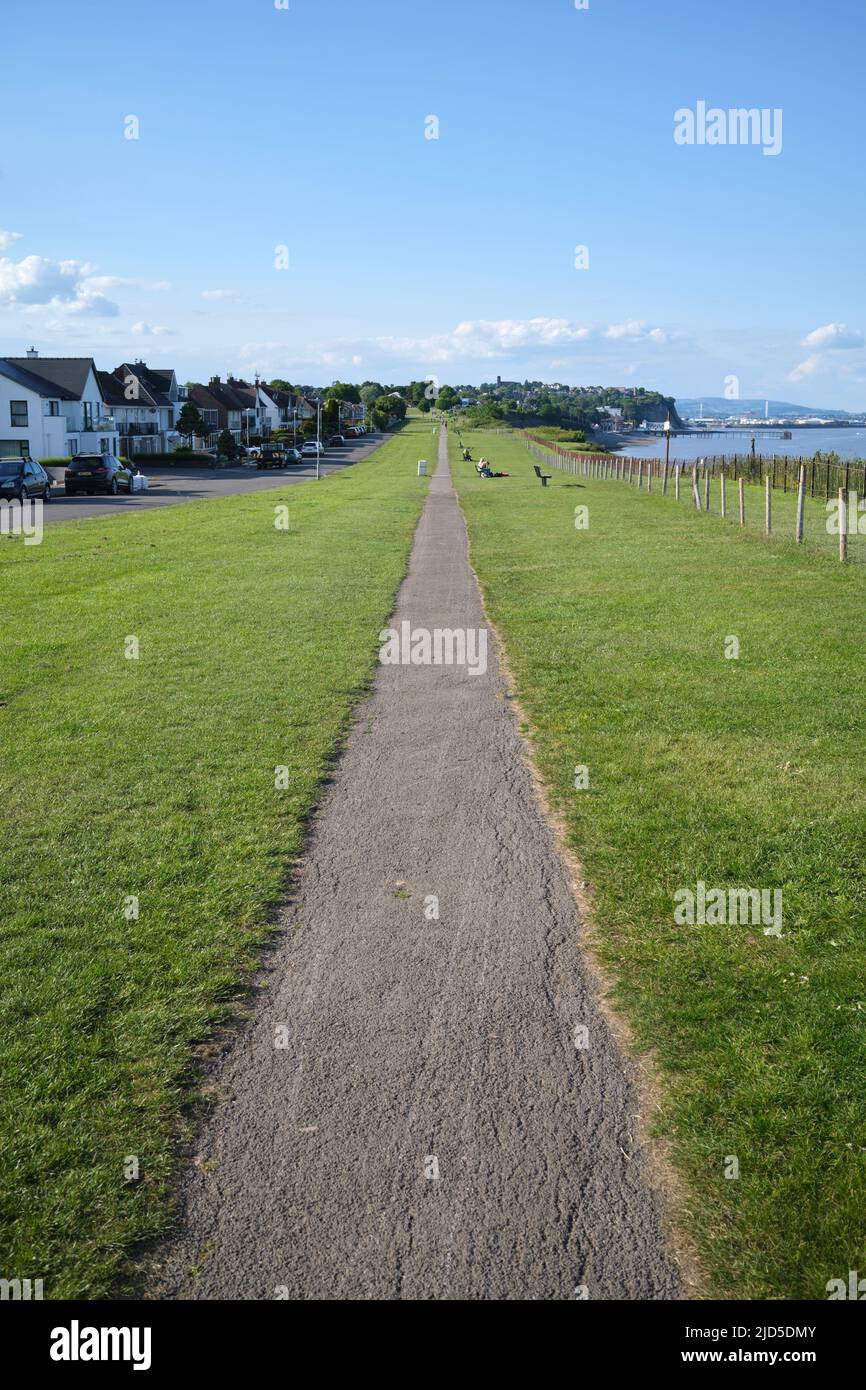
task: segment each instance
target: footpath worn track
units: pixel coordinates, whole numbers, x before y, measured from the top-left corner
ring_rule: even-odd
[[[553,835],[539,808],[491,639],[485,675],[449,665],[381,665],[317,815],[297,889],[269,964],[270,989],[218,1069],[220,1094],[184,1184],[177,1236],[158,1254],[153,1295],[160,1298],[253,1299],[660,1299],[681,1297],[678,1269],[665,1246],[660,1201],[650,1184],[636,1131],[633,1071],[606,1028],[580,948],[581,925]],[[468,557],[465,525],[451,484],[444,438],[392,626],[481,630],[486,621]],[[588,1029],[588,1047],[574,1045],[578,1026]]]

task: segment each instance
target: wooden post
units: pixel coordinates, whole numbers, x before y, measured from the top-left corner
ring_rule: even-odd
[[[666,459],[664,466],[663,483],[662,489],[663,495],[666,495],[668,486],[669,465]]]
[[[638,488],[642,490],[643,484],[643,461],[642,458],[639,462],[638,473]]]
[[[847,559],[848,550],[847,523],[847,495],[844,487],[839,487],[839,556],[840,562],[845,563]]]
[[[765,481],[765,526],[767,535],[772,534],[772,478],[768,472]]]
[[[796,539],[798,543],[803,543],[804,535],[804,516],[805,494],[805,466],[801,464],[799,472],[797,505],[796,524]]]
[[[739,520],[741,526],[745,527],[745,490],[744,492],[745,480],[741,475],[738,480],[739,498]]]
[[[652,480],[655,463],[653,459],[648,460],[647,479],[647,489],[650,493],[652,490]]]
[[[710,500],[711,478],[710,472],[707,468],[705,463],[704,473],[705,493],[705,508],[708,513],[710,510]]]
[[[726,478],[723,465],[720,472],[721,517],[726,518]]]
[[[633,458],[629,458],[628,484],[631,485],[633,476],[633,465],[634,461]]]
[[[674,471],[675,487],[675,499],[678,503],[680,499],[680,474],[681,470],[679,465],[675,465]]]
[[[701,511],[701,505],[699,483],[697,466],[695,463],[692,470],[692,493],[695,506],[698,511]]]

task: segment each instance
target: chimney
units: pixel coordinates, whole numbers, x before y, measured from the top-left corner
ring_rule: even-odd
[[[27,351],[26,355],[28,359],[34,359],[38,358],[39,354],[35,347],[31,346]]]
[[[209,385],[220,385],[220,377],[217,375],[210,377]]]

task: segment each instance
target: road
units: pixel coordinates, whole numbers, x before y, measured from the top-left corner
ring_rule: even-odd
[[[381,665],[315,818],[294,894],[263,975],[260,1005],[213,1071],[217,1099],[184,1179],[176,1236],[154,1256],[151,1297],[176,1299],[477,1300],[667,1299],[681,1296],[680,1272],[665,1243],[663,1203],[652,1185],[636,1119],[635,1073],[607,1026],[581,946],[581,924],[566,868],[537,797],[491,637],[486,674],[455,665]],[[441,451],[392,624],[479,631],[486,619],[468,555],[464,522]]]
[[[306,460],[304,465],[282,470],[257,470],[244,468],[214,470],[140,464],[150,480],[149,492],[132,495],[122,493],[115,497],[104,495],[65,497],[61,483],[55,483],[51,504],[42,510],[45,523],[94,517],[105,518],[140,510],[238,493],[254,492],[316,477],[315,460]],[[367,457],[384,442],[381,435],[348,442],[344,448],[330,450],[320,465],[321,475],[335,472]],[[51,470],[55,477],[62,477],[62,470]]]

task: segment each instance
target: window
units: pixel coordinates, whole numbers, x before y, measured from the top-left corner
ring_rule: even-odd
[[[83,402],[84,420],[84,424],[83,426],[85,431],[90,431],[92,426],[92,403],[88,401]]]
[[[12,400],[10,404],[11,419],[10,421],[12,428],[26,428],[28,425],[28,403],[25,401],[16,401]]]
[[[0,439],[0,457],[29,457],[30,452],[28,440],[4,440]]]
[[[45,402],[45,415],[51,417],[56,417],[60,415],[59,406],[59,401],[55,400],[49,400]]]

